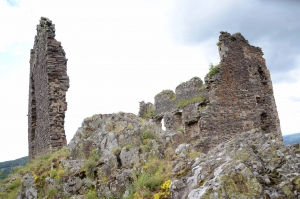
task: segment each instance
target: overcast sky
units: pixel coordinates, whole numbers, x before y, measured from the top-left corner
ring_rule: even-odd
[[[240,32],[251,44],[262,48],[267,65],[270,71],[283,134],[300,133],[299,121],[300,110],[300,1],[252,0],[232,0],[224,1],[212,0],[208,1],[200,0],[90,0],[81,1],[48,0],[0,0],[0,100],[1,104],[0,119],[1,128],[0,133],[0,161],[6,161],[28,155],[27,124],[29,72],[29,57],[36,33],[36,27],[41,16],[48,17],[56,26],[56,39],[61,42],[68,59],[68,74],[70,78],[70,88],[67,94],[68,109],[66,113],[65,126],[68,141],[70,141],[84,118],[100,113],[125,112],[138,113],[139,101],[145,100],[154,103],[154,95],[165,89],[174,89],[179,84],[196,76],[203,79],[210,63],[216,63],[220,62],[216,44],[221,30],[231,33]]]

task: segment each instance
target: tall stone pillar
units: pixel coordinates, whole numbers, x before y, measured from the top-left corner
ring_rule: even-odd
[[[61,148],[67,143],[65,134],[64,125],[65,111],[67,110],[66,93],[69,87],[69,78],[67,74],[67,60],[63,49],[60,42],[55,39],[55,26],[52,21],[42,16],[40,22],[37,26],[37,34],[35,37],[34,45],[30,55],[29,102],[28,115],[28,135],[29,155],[29,159],[33,159],[42,154]]]

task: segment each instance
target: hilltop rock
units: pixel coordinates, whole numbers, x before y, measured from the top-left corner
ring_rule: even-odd
[[[273,134],[265,134],[260,130],[255,129],[241,134],[235,138],[227,142],[220,144],[201,157],[197,158],[186,175],[179,178],[173,179],[170,187],[171,189],[172,198],[188,198],[192,199],[207,198],[295,198],[300,197],[299,181],[300,173],[300,148],[299,144],[288,146],[283,146],[282,142]]]

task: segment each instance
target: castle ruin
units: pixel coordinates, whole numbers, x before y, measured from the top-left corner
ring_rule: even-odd
[[[246,39],[239,33],[232,35],[226,32],[221,32],[218,44],[220,59],[219,65],[213,66],[204,79],[205,85],[200,78],[196,77],[177,86],[175,92],[171,90],[164,90],[156,95],[154,99],[154,105],[150,103],[140,102],[139,116],[144,118],[154,120],[160,126],[162,119],[167,131],[181,131],[186,139],[204,153],[218,144],[231,138],[237,134],[259,128],[266,133],[273,133],[282,140],[279,119],[275,102],[270,74],[266,66],[261,49],[250,45]],[[29,94],[28,127],[29,159],[32,159],[44,153],[58,149],[67,144],[64,128],[65,111],[67,110],[66,93],[69,87],[69,78],[67,74],[67,60],[60,42],[55,39],[55,27],[49,19],[42,17],[38,26],[30,59],[30,85]]]
[[[184,136],[198,148],[204,152],[220,143],[225,141],[242,132],[250,131],[256,128],[262,129],[266,133],[274,133],[276,137],[282,139],[279,119],[275,102],[270,74],[266,66],[262,51],[260,48],[250,45],[246,39],[239,33],[232,35],[226,32],[221,32],[219,39],[218,46],[220,61],[219,65],[212,66],[210,71],[205,78],[205,85],[200,78],[195,77],[188,81],[183,83],[176,87],[175,93],[171,90],[165,90],[155,96],[155,104],[141,102],[139,116],[149,119],[154,119],[159,125],[163,119],[167,131],[177,130],[183,132]]]
[[[44,153],[58,149],[67,144],[64,128],[65,111],[67,110],[66,93],[69,87],[69,78],[67,74],[67,60],[63,49],[60,42],[55,39],[55,26],[48,18],[41,17],[40,23],[37,26],[37,34],[35,37],[34,46],[30,54],[30,78],[28,118],[28,133],[29,155],[29,159],[32,159]]]

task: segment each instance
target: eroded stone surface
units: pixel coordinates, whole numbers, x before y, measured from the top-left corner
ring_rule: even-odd
[[[236,137],[213,148],[205,155],[200,156],[191,162],[182,160],[181,162],[174,165],[174,178],[170,186],[172,194],[172,198],[188,198],[192,199],[219,198],[294,198],[300,197],[299,186],[300,160],[297,156],[300,152],[299,144],[288,146],[284,146],[278,138],[273,133],[266,134],[262,130],[254,129],[250,132],[245,132],[240,134]],[[184,166],[180,169],[175,169],[182,165],[187,165],[192,164],[187,173],[176,178],[182,169],[185,169],[189,166]],[[181,144],[177,151],[184,150]]]

